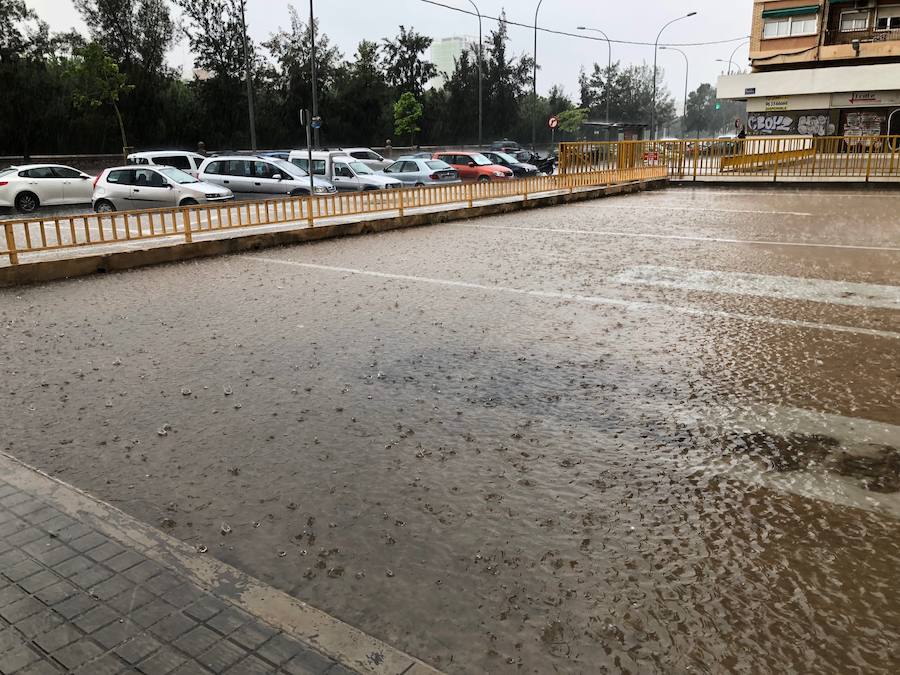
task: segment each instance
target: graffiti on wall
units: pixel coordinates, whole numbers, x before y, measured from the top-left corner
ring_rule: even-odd
[[[813,112],[791,112],[787,113],[759,113],[748,115],[748,129],[758,135],[777,135],[789,134],[823,136],[835,135],[836,127],[827,113]]]

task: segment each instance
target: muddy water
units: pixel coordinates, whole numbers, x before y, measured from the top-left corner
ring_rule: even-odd
[[[452,673],[895,672],[900,664],[900,546],[895,452],[900,445],[899,340],[885,336],[672,312],[670,306],[898,332],[898,318],[890,310],[622,285],[613,280],[625,270],[645,264],[900,285],[900,256],[889,252],[795,251],[745,246],[514,233],[448,226],[270,252],[264,258],[471,283],[474,287],[338,272],[238,257],[0,292],[3,449],[151,522],[173,521],[172,534]],[[810,218],[679,214],[671,229],[716,236],[816,237]],[[585,206],[473,222],[508,226],[639,230],[646,219]],[[883,244],[898,227],[887,220],[878,229],[844,231],[856,243]],[[578,294],[654,304],[649,308],[591,304]],[[488,289],[482,286],[553,291],[547,298]],[[772,210],[797,210],[786,197],[773,197]],[[669,197],[653,194],[633,202],[659,205]]]

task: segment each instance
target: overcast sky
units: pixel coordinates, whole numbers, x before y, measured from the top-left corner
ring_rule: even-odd
[[[539,23],[543,27],[574,32],[578,25],[601,28],[614,40],[653,42],[659,30],[667,21],[692,11],[699,12],[697,16],[675,23],[664,31],[661,43],[694,43],[728,39],[749,35],[752,0],[543,0]],[[417,0],[314,0],[321,27],[349,58],[360,39],[378,40],[396,34],[398,25],[403,24],[436,38],[457,35],[477,35],[477,19]],[[552,84],[561,84],[570,96],[576,97],[579,69],[597,61],[606,64],[607,44],[542,33],[538,37],[538,89],[545,93]],[[273,32],[289,25],[288,5],[293,4],[303,16],[308,16],[308,2],[304,0],[249,0],[248,20],[250,35],[259,43]],[[692,90],[703,81],[715,84],[717,76],[728,67],[715,59],[728,59],[740,41],[718,45],[683,47],[690,64],[689,86]],[[55,30],[86,29],[70,0],[25,0]],[[532,25],[537,0],[475,0],[483,15],[498,16],[505,7],[508,19]],[[672,51],[660,51],[659,64],[665,71],[667,84],[677,99],[683,98],[685,63],[682,55]],[[653,47],[613,44],[613,58],[627,63],[653,62]],[[515,54],[531,53],[533,49],[533,30],[510,26],[511,48]],[[172,64],[188,72],[193,60],[183,40],[171,55]],[[746,65],[748,50],[745,44],[739,48],[734,59],[741,68]],[[467,0],[439,0],[444,4],[472,9]],[[496,23],[485,20],[485,35]]]

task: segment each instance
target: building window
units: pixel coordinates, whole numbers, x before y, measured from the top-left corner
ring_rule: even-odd
[[[840,24],[840,28],[841,32],[845,32],[864,31],[868,29],[869,25],[869,11],[847,11],[841,13]]]
[[[893,6],[888,6],[878,7],[876,19],[876,30],[880,31],[895,30],[900,29],[900,4]]]
[[[763,38],[768,39],[795,36],[813,35],[817,33],[817,18],[814,14],[813,16],[806,15],[802,16],[794,16],[774,18],[768,18],[764,20]]]

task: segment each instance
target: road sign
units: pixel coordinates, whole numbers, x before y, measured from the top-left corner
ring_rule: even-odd
[[[649,151],[643,153],[643,160],[645,163],[652,162],[659,162],[659,151]]]
[[[548,125],[550,129],[554,129],[558,128],[559,124],[559,119],[555,116],[551,116],[548,121]]]

